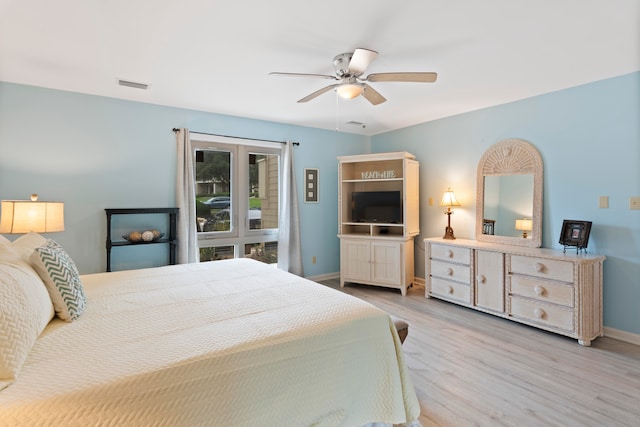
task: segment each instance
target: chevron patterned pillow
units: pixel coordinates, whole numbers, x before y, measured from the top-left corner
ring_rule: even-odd
[[[31,257],[32,265],[44,282],[51,298],[57,316],[63,320],[70,322],[77,319],[84,311],[86,303],[86,298],[79,273],[73,261],[62,247],[50,238],[45,245],[35,249]]]

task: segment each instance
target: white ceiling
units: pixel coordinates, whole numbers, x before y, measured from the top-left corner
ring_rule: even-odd
[[[0,0],[0,80],[98,95],[293,124],[371,135],[420,123],[640,70],[640,0],[378,0],[360,1],[328,0],[312,2],[301,0],[250,1],[185,0]],[[437,83],[370,83],[389,101],[374,107],[363,98],[338,102],[333,91],[302,105],[295,101],[332,82],[328,80],[269,76],[270,71],[333,74],[332,57],[359,47],[379,51],[379,56],[364,73],[411,71],[437,71]],[[117,86],[117,78],[151,84],[147,91]],[[366,127],[344,124],[349,121],[364,122]]]

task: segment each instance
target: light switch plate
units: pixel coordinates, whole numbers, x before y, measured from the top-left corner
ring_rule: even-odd
[[[609,207],[609,203],[608,196],[600,196],[599,199],[599,208],[607,208]]]
[[[630,197],[629,200],[629,209],[632,210],[640,210],[640,197]]]

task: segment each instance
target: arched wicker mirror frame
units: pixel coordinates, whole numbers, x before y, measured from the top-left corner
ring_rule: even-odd
[[[488,148],[479,161],[477,172],[476,225],[476,240],[483,242],[534,247],[540,247],[542,243],[543,167],[542,159],[538,151],[532,144],[520,139],[505,139]],[[483,234],[484,208],[484,198],[485,176],[493,176],[516,175],[519,174],[533,174],[533,206],[531,238],[525,238]]]

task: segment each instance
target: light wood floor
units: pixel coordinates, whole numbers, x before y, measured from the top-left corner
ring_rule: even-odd
[[[412,287],[404,298],[398,291],[384,288],[347,284],[342,291],[365,300],[394,315],[404,319],[410,324],[408,336],[402,347],[422,409],[421,421],[424,427],[435,426],[594,426],[600,427],[627,426],[640,427],[640,347],[606,337],[597,338],[590,347],[582,347],[574,340],[434,299],[425,299],[423,287]],[[340,290],[338,279],[321,282]]]

